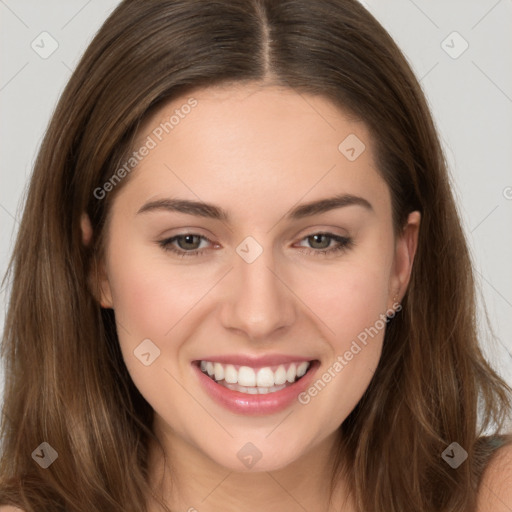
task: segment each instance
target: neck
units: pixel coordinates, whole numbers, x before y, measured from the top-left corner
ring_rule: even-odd
[[[337,449],[337,432],[313,447],[301,457],[285,467],[270,471],[256,471],[238,472],[219,465],[205,454],[167,429],[162,437],[163,431],[155,427],[155,432],[162,443],[167,459],[165,463],[161,449],[156,444],[150,446],[150,485],[171,511],[204,512],[237,512],[241,510],[245,512],[260,512],[263,504],[266,512],[281,512],[302,510],[343,511],[350,512],[348,496],[345,491],[344,482],[340,481],[331,499],[329,486],[331,474],[333,455]],[[161,512],[161,507],[153,499],[148,508],[148,512]]]

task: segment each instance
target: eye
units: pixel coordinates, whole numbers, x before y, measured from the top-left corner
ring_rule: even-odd
[[[210,243],[214,243],[206,237],[192,233],[187,233],[185,234],[181,234],[158,242],[161,247],[166,251],[169,251],[174,253],[181,257],[186,256],[195,256],[202,254],[203,250],[199,250],[201,241],[204,240]]]
[[[325,255],[334,253],[340,251],[347,251],[353,244],[352,238],[347,237],[333,234],[333,233],[320,232],[309,235],[302,240],[307,242],[312,246],[313,250],[305,251],[302,250],[303,253],[317,255]],[[335,244],[331,245],[334,240]]]
[[[347,250],[353,245],[353,239],[331,233],[318,232],[307,236],[301,240],[306,241],[311,245],[312,250],[300,250],[301,253],[316,255],[325,255]],[[201,246],[201,241],[206,241],[207,243],[214,244],[211,240],[202,235],[191,233],[185,233],[166,239],[159,241],[158,244],[165,250],[173,253],[180,257],[197,256],[203,254],[206,248]]]

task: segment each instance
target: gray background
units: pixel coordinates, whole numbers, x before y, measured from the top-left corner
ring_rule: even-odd
[[[487,356],[512,386],[512,71],[510,51],[512,47],[512,0],[361,0],[391,34],[404,52],[421,83],[431,107],[443,144],[452,175],[454,189],[472,253],[479,283],[482,343]],[[112,0],[0,0],[0,162],[0,275],[4,275],[17,228],[26,188],[38,147],[59,96],[79,58],[104,20],[119,2]],[[2,331],[7,299],[6,289],[1,289],[0,326]],[[487,310],[496,338],[490,339],[485,322],[484,306]],[[0,369],[0,383],[4,378]]]

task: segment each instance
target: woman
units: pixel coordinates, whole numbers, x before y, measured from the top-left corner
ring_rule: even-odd
[[[505,431],[510,409],[510,390],[483,358],[477,341],[472,268],[450,187],[442,151],[422,91],[395,43],[371,15],[354,0],[233,1],[131,0],[120,3],[91,43],[62,96],[38,156],[12,262],[12,295],[3,344],[6,372],[0,503],[27,511],[294,510],[329,511],[482,511],[512,506],[506,483],[511,477],[511,437]]]

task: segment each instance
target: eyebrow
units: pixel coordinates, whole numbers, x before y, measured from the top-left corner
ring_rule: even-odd
[[[137,211],[137,215],[143,213],[162,210],[183,213],[227,222],[231,221],[228,212],[221,207],[208,203],[183,199],[173,198],[166,198],[152,201],[146,203]],[[289,220],[299,220],[306,217],[327,212],[339,208],[350,206],[360,206],[370,211],[375,211],[369,201],[361,197],[348,194],[341,194],[332,197],[314,201],[297,206],[287,213],[285,218]]]

